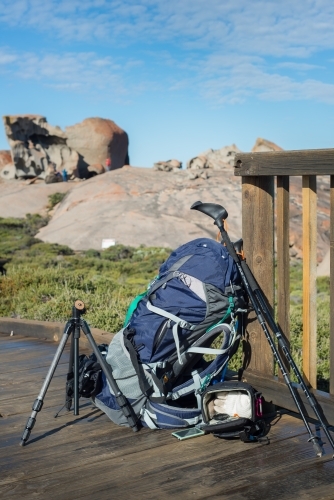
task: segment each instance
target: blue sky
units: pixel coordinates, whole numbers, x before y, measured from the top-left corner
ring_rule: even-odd
[[[334,2],[330,0],[137,0],[0,0],[0,115],[26,113],[43,114],[50,124],[64,128],[93,116],[112,119],[129,134],[131,165],[151,167],[155,161],[177,158],[185,164],[192,157],[209,148],[217,149],[235,143],[242,151],[250,151],[257,137],[263,137],[287,149],[334,148]],[[0,149],[8,149],[3,127],[0,127]]]

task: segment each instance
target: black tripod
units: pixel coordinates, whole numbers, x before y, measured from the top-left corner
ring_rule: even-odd
[[[79,347],[80,329],[85,334],[116,398],[118,404],[128,421],[129,425],[135,432],[139,430],[138,419],[134,412],[132,407],[119,388],[113,376],[111,367],[106,361],[98,348],[87,323],[81,316],[85,311],[85,306],[82,301],[77,300],[72,309],[72,318],[67,321],[62,338],[56,352],[40,392],[33,404],[31,416],[28,419],[21,440],[21,446],[25,445],[35,424],[37,413],[42,409],[43,401],[67,341],[69,337],[73,334],[71,344],[68,379],[70,375],[74,374],[74,391],[73,395],[74,403],[74,415],[79,415]],[[72,400],[66,399],[65,406],[70,410]]]
[[[225,229],[224,222],[227,218],[228,214],[224,207],[217,204],[205,203],[199,201],[193,204],[191,208],[199,211],[209,216],[214,219],[214,223],[219,228],[222,238],[222,243],[226,245],[227,250],[235,262],[250,300],[258,320],[268,341],[276,361],[282,373],[284,380],[288,387],[306,428],[309,434],[309,439],[312,443],[317,456],[322,456],[321,441],[318,436],[313,434],[302,407],[297,393],[291,381],[278,350],[271,336],[267,327],[267,323],[277,340],[279,345],[295,375],[311,407],[331,446],[334,451],[334,442],[326,424],[323,419],[321,413],[321,409],[305,383],[290,353],[286,342],[273,318],[262,291],[256,281],[245,260],[238,254]]]

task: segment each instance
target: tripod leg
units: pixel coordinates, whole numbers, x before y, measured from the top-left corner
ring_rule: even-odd
[[[68,396],[68,383],[74,376],[73,370],[74,356],[74,346],[73,335],[71,338],[70,355],[69,360],[69,364],[67,376],[66,392],[65,399],[65,406],[68,411],[70,411],[72,403],[72,398]]]
[[[76,323],[75,325],[75,329],[73,337],[74,349],[74,415],[79,415],[79,345],[80,329],[80,325]]]
[[[72,329],[72,322],[67,322],[63,335],[54,357],[39,394],[33,404],[31,416],[29,417],[24,430],[21,440],[20,445],[24,446],[26,442],[29,438],[31,431],[35,424],[36,420],[37,413],[42,409],[44,397],[51,382],[54,373],[58,364],[60,358]]]
[[[116,400],[124,415],[127,419],[130,426],[135,433],[139,430],[138,419],[132,407],[125,396],[120,390],[113,376],[111,367],[105,360],[101,354],[90,331],[88,324],[83,320],[81,320],[81,327],[89,342],[97,359],[98,360],[105,375],[115,395]]]

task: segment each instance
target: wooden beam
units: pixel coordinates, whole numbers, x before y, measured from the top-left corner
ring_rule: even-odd
[[[277,243],[277,315],[278,325],[288,345],[290,340],[290,268],[289,245],[289,176],[277,176],[277,207],[276,211]],[[284,355],[281,349],[278,349],[284,361]],[[289,364],[285,362],[286,369],[289,371]],[[283,377],[279,370],[279,379]]]
[[[302,184],[303,202],[303,368],[304,376],[313,388],[317,388],[317,372],[316,368],[317,354],[316,338],[317,326],[317,320],[316,297],[317,293],[316,286],[316,275],[317,261],[316,257],[317,243],[317,207],[316,184],[316,176],[303,176]]]
[[[244,245],[244,249],[248,264],[270,305],[273,308],[274,299],[274,177],[248,177],[242,179],[242,230]],[[273,375],[273,355],[262,329],[254,314],[249,314],[244,345],[245,364],[265,375]]]
[[[320,149],[318,150],[308,150],[282,151],[249,153],[239,153],[235,155],[234,172],[235,176],[255,176],[284,175],[293,176],[334,174],[334,149]]]
[[[330,179],[330,354],[330,394],[334,395],[334,176],[331,176]]]
[[[277,405],[292,411],[298,412],[297,408],[292,398],[290,391],[285,383],[278,381],[277,377],[268,377],[250,370],[246,370],[243,374],[242,380],[251,384],[255,388],[262,393],[266,401],[271,402]],[[324,392],[311,389],[311,392],[315,397],[317,401],[321,406],[329,425],[334,425],[334,397]],[[294,384],[298,388],[298,392],[305,406],[306,414],[311,418],[316,418],[310,406],[302,389],[300,389],[298,384]]]

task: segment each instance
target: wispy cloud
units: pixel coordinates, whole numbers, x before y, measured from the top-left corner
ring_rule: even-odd
[[[258,57],[233,56],[225,57],[211,56],[202,65],[203,72],[199,77],[198,85],[203,96],[220,104],[227,102],[231,103],[242,102],[249,98],[275,101],[310,100],[334,104],[334,84],[326,83],[316,79],[308,78],[302,79],[281,74],[273,69],[265,60]]]
[[[271,0],[240,0],[236,2],[232,0],[181,0],[120,0],[70,0],[33,0],[29,2],[22,0],[1,0],[0,22],[12,26],[33,28],[41,32],[46,32],[59,39],[83,41],[108,39],[116,44],[120,44],[168,42],[186,48],[214,48],[224,47],[228,50],[279,56],[305,57],[318,50],[334,48],[334,32],[332,28],[332,21],[334,17],[334,3],[330,0],[306,0],[300,1],[282,0],[278,2]]]
[[[127,95],[132,89],[125,80],[127,75],[127,69],[136,66],[136,61],[131,61],[121,64],[115,61],[110,57],[102,57],[92,52],[68,53],[52,53],[40,54],[28,52],[16,53],[2,48],[0,51],[0,72],[10,73],[13,77],[25,80],[31,80],[38,81],[47,86],[59,89],[76,90],[84,92],[88,92],[100,91],[101,89],[109,95],[112,93],[116,96]]]
[[[135,0],[0,0],[0,24],[16,30],[62,42],[62,51],[57,46],[57,53],[36,48],[27,51],[7,48],[0,51],[0,71],[22,79],[34,80],[57,89],[87,92],[103,91],[109,95],[129,98],[131,95],[159,89],[178,93],[190,88],[206,99],[220,104],[241,102],[250,97],[268,100],[312,100],[334,104],[334,85],[320,73],[327,69],[322,61],[314,63],[315,55],[334,48],[334,31],[331,26],[334,15],[334,2],[327,0],[280,1],[270,0],[223,0]]]
[[[277,63],[277,68],[284,68],[300,72],[306,72],[319,69],[324,69],[324,66],[312,64],[296,62],[291,62],[285,61],[287,62]]]

